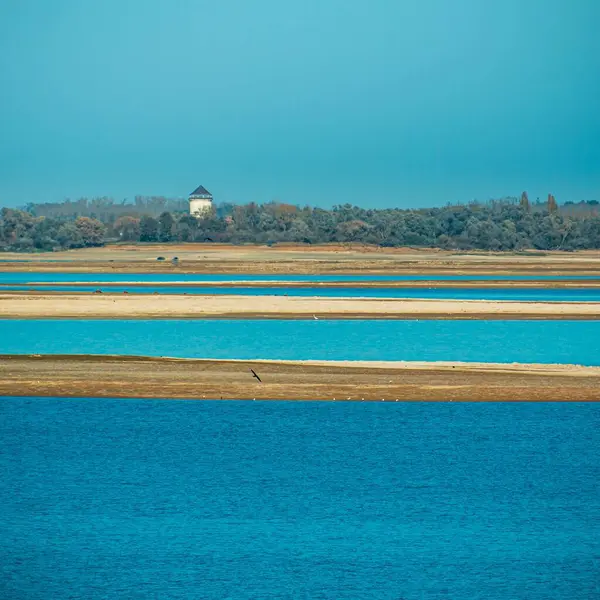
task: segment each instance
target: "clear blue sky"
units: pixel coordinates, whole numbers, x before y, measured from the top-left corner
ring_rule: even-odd
[[[132,198],[135,194],[183,196],[202,183],[221,201],[283,201],[327,206],[347,201],[365,206],[422,206],[518,194],[525,188],[532,199],[553,192],[559,201],[600,198],[600,1],[590,0],[0,0],[0,205],[99,195]]]

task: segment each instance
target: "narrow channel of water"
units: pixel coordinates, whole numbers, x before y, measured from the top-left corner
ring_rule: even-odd
[[[114,285],[106,286],[100,285],[87,285],[1,286],[0,291],[37,291],[42,292],[55,291],[85,293],[92,293],[99,290],[105,293],[151,294],[232,295],[266,296],[323,297],[404,298],[523,301],[540,302],[600,302],[600,288],[498,288],[494,289],[478,288],[356,288],[306,287],[301,288],[287,287],[209,287],[145,285],[141,286]]]
[[[414,321],[330,320],[313,320],[0,320],[0,354],[114,354],[226,359],[365,360],[461,361],[545,363],[567,363],[587,365],[600,365],[600,321]]]
[[[0,273],[0,283],[15,284],[22,284],[40,282],[60,283],[79,282],[133,282],[170,283],[180,281],[208,281],[263,281],[316,282],[410,281],[476,281],[546,281],[577,280],[599,280],[600,276],[572,275],[567,276],[501,275],[345,275],[214,275],[176,273],[160,274],[130,273],[72,273],[50,272],[16,272],[6,271]]]

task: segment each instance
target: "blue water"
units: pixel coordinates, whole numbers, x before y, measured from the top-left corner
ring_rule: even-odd
[[[112,286],[92,285],[82,286],[70,285],[34,286],[12,286],[0,287],[0,292],[4,290],[21,291],[34,291],[93,292],[100,289],[103,293],[159,294],[224,295],[222,294],[260,296],[266,295],[275,296],[296,296],[391,298],[465,299],[529,301],[540,302],[548,301],[559,302],[600,302],[600,288],[554,289],[550,288],[526,289],[511,288],[489,289],[467,288],[450,289],[442,288],[341,288],[313,287],[306,288],[272,287],[228,287],[154,286]]]
[[[81,400],[0,398],[0,597],[7,600],[202,599],[262,600],[277,599],[357,600],[590,600],[600,595],[600,406],[596,404],[443,404],[416,403],[192,402],[95,399]]]
[[[322,320],[0,320],[0,353],[79,354],[112,354],[232,359],[345,360],[398,360],[568,363],[600,366],[600,321],[420,321]]]
[[[216,275],[175,273],[165,274],[121,273],[67,273],[45,272],[9,272],[0,272],[0,283],[17,284],[44,282],[58,283],[79,282],[147,282],[166,283],[180,281],[263,281],[313,282],[354,281],[421,281],[425,280],[454,281],[474,280],[486,281],[541,280],[548,281],[573,280],[598,280],[600,276],[586,276],[576,275],[570,276],[488,275],[333,275]]]

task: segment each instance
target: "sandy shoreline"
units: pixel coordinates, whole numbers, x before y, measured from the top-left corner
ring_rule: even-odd
[[[315,361],[211,360],[105,356],[74,356],[2,355],[0,359],[0,396],[40,396],[141,398],[274,400],[435,401],[600,401],[600,367],[587,367],[572,365],[546,365],[463,363]],[[252,377],[251,367],[261,376],[262,384]]]
[[[250,319],[408,319],[413,318],[440,319],[600,319],[600,303],[484,301],[478,300],[441,300],[358,298],[340,298],[273,296],[213,295],[178,295],[39,293],[0,293],[0,318],[27,319],[43,318],[128,319],[196,319],[219,318],[226,319],[243,318]]]

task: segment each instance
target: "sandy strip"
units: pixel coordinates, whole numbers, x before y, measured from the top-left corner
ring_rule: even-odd
[[[600,275],[600,252],[596,250],[573,252],[459,252],[434,249],[392,248],[346,244],[310,245],[278,244],[272,247],[250,245],[202,244],[123,244],[103,247],[52,253],[31,254],[21,253],[2,253],[0,267],[4,271],[90,272],[151,273],[288,274],[431,274],[477,275],[486,274],[575,275]],[[176,255],[179,260],[175,263],[170,262]]]
[[[487,261],[473,262],[451,261],[445,262],[435,261],[367,260],[342,259],[310,260],[302,258],[290,258],[286,260],[279,257],[276,261],[222,260],[182,260],[176,265],[167,262],[157,262],[153,259],[109,261],[105,260],[80,260],[53,262],[32,259],[21,263],[0,262],[0,270],[10,272],[103,273],[194,274],[251,275],[440,275],[464,275],[469,276],[490,275],[569,276],[578,275],[600,277],[600,262],[568,260],[533,264],[506,259],[502,262]]]
[[[19,396],[40,396],[145,398],[305,400],[436,401],[600,401],[600,367],[586,367],[571,365],[544,365],[465,363],[302,361],[233,361],[104,356],[25,356],[0,355],[0,395]],[[253,378],[250,368],[259,373],[262,383]]]
[[[173,319],[239,318],[350,319],[358,318],[375,319],[405,319],[409,318],[446,319],[600,319],[600,303],[484,301],[476,300],[433,300],[267,296],[215,295],[163,295],[42,293],[36,294],[0,294],[0,318],[71,318],[102,319],[109,318],[144,319],[150,318]]]
[[[267,365],[271,364],[328,367],[339,367],[367,369],[423,370],[445,370],[449,371],[455,369],[472,372],[538,374],[583,377],[600,377],[600,366],[590,366],[570,364],[516,363],[496,363],[449,361],[385,361],[301,360],[286,360],[256,359],[254,363]],[[220,358],[220,362],[238,363],[245,364],[246,361],[235,359],[225,360]],[[190,361],[198,359],[182,359],[165,357],[158,360]],[[215,359],[201,359],[202,362],[215,362]]]

